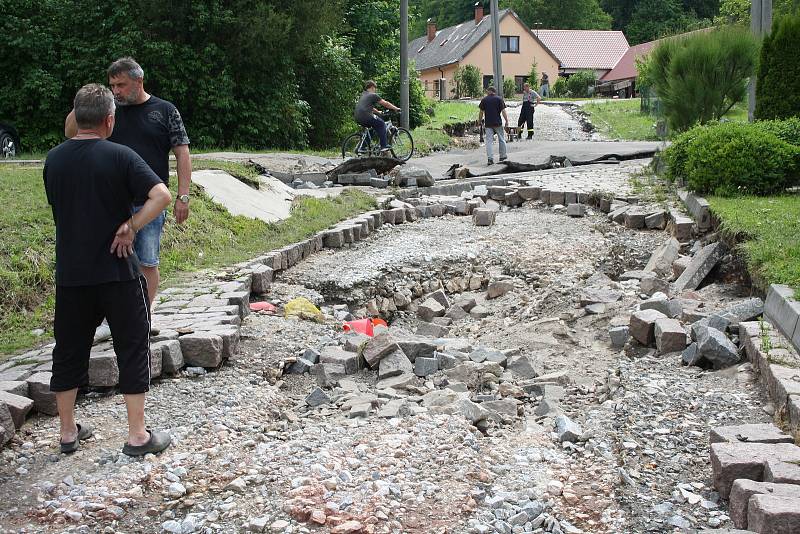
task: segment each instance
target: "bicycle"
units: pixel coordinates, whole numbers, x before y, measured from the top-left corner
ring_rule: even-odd
[[[371,127],[363,127],[361,131],[352,134],[345,138],[342,144],[342,155],[343,159],[368,157],[381,155],[381,149],[376,134]],[[411,158],[414,150],[414,143],[412,135],[407,129],[393,125],[387,114],[383,114],[379,117],[386,121],[388,141],[391,147],[390,152],[393,157],[404,162]]]

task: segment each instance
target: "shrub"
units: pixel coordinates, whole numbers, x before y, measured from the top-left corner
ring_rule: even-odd
[[[689,188],[701,194],[713,193],[719,196],[732,196],[749,194],[764,195],[779,193],[798,183],[798,164],[800,160],[800,147],[789,144],[757,126],[739,123],[724,123],[700,129],[689,143],[686,153],[685,172]]]
[[[698,33],[685,37],[665,40],[653,50],[650,77],[654,88],[661,100],[666,118],[671,129],[677,132],[684,131],[698,123],[703,124],[720,119],[736,104],[744,100],[747,80],[754,70],[757,46],[752,34],[741,28],[725,28],[707,32]]]
[[[590,70],[582,70],[570,76],[565,83],[570,96],[575,97],[591,97],[590,88],[592,93],[597,79],[595,72]]]
[[[539,79],[538,66],[536,61],[534,59],[527,81],[530,85],[532,90],[539,92]]]
[[[561,98],[566,96],[567,92],[566,79],[559,77],[558,79],[552,87],[552,96],[556,98]]]
[[[482,78],[482,74],[479,68],[473,65],[465,65],[457,68],[454,77],[456,84],[456,94],[459,98],[464,96],[471,97],[480,97],[482,90],[481,82]]]
[[[686,178],[687,174],[686,164],[687,166],[689,148],[703,128],[701,127],[696,127],[678,135],[673,139],[672,143],[666,150],[664,154],[664,160],[667,164],[667,169],[666,176],[671,181],[678,181]]]
[[[800,14],[793,14],[776,19],[771,34],[764,38],[757,75],[757,96],[755,114],[756,119],[768,119],[785,118],[800,115],[800,57],[797,52],[800,47]]]
[[[516,92],[516,84],[513,78],[508,78],[503,81],[503,94],[504,98],[511,98],[515,96]]]
[[[783,141],[791,144],[800,146],[800,117],[794,117],[784,120],[772,120],[758,121],[753,124],[762,130],[773,134]]]
[[[410,128],[413,129],[429,121],[427,110],[431,105],[430,101],[425,95],[423,86],[419,79],[417,71],[413,65],[409,63],[409,118]],[[399,57],[390,64],[385,66],[384,74],[376,79],[379,92],[383,98],[400,107],[400,78]]]

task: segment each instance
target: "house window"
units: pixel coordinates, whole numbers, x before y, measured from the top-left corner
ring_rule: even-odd
[[[523,91],[523,85],[527,82],[528,76],[515,76],[515,84],[516,92],[518,93],[522,93]]]
[[[491,75],[484,75],[483,78],[483,86],[484,90],[490,86],[491,85],[493,85],[494,77]]]
[[[519,53],[519,36],[500,36],[501,46],[501,53]]]

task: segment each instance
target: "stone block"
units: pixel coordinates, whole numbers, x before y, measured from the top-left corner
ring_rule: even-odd
[[[630,209],[625,212],[624,217],[624,224],[627,228],[634,229],[645,229],[645,219],[647,214],[639,209]]]
[[[694,233],[694,221],[689,217],[670,211],[670,222],[668,223],[668,227],[672,236],[679,241],[683,243],[689,241],[692,237]]]
[[[490,209],[482,208],[477,209],[473,210],[473,222],[475,226],[492,226],[495,221],[495,212]]]
[[[414,374],[420,377],[426,377],[433,374],[439,370],[439,363],[438,358],[417,357],[414,362]]]
[[[559,442],[577,442],[583,432],[582,427],[564,415],[558,415],[555,420],[556,432]]]
[[[547,201],[549,205],[553,206],[560,205],[565,205],[566,201],[566,196],[564,191],[555,191],[551,190]]]
[[[711,459],[713,474],[714,486],[723,498],[727,499],[734,481],[738,479],[746,479],[758,481],[764,481],[764,471],[767,460],[800,461],[800,448],[792,444],[783,443],[773,444],[749,443],[725,443],[711,443]]]
[[[517,193],[526,201],[537,200],[540,198],[541,191],[541,187],[529,186],[522,186],[517,189]]]
[[[441,317],[445,315],[446,311],[445,307],[440,304],[435,298],[429,298],[417,307],[417,315],[424,321],[431,322],[434,317]]]
[[[512,191],[505,194],[504,201],[507,206],[512,207],[517,207],[523,204],[524,200],[516,191]]]
[[[692,257],[688,256],[680,256],[672,263],[672,268],[673,278],[676,279],[684,272],[686,268],[691,262]]]
[[[155,378],[159,378],[162,374],[163,366],[163,358],[162,351],[160,347],[154,347],[151,343],[150,350],[150,373],[151,379]]]
[[[697,289],[706,277],[722,258],[727,250],[722,243],[717,242],[708,245],[699,251],[692,259],[686,269],[674,283],[675,289],[678,293],[688,290],[692,290]]]
[[[432,298],[438,302],[446,309],[450,307],[451,303],[444,290],[440,289],[428,294],[425,299]]]
[[[705,328],[704,333],[698,337],[698,353],[701,358],[707,361],[712,365],[714,369],[723,369],[739,362],[739,356],[737,347],[729,340],[725,334],[713,328]]]
[[[325,388],[335,387],[340,382],[338,381],[346,375],[343,365],[320,363],[312,366],[311,373],[315,378],[318,385]]]
[[[446,337],[449,333],[449,328],[444,326],[422,321],[418,324],[416,331],[416,335],[434,338],[441,338]],[[468,315],[462,309],[462,314]]]
[[[413,373],[414,369],[412,363],[406,355],[400,350],[396,350],[380,360],[378,374],[379,380]]]
[[[185,366],[180,340],[167,340],[151,344],[151,349],[156,350],[160,350],[161,354],[162,373],[167,374],[175,374]]]
[[[582,307],[588,306],[594,304],[611,304],[620,300],[623,296],[622,292],[614,290],[590,287],[583,290],[579,296],[579,302]]]
[[[764,423],[762,424],[754,424],[734,425],[712,428],[710,432],[710,443],[730,442],[731,443],[743,442],[752,443],[794,443],[793,437],[782,431],[772,423]]]
[[[645,220],[645,227],[652,230],[654,229],[661,230],[665,229],[667,222],[667,214],[663,211],[659,211],[646,215]]]
[[[711,216],[710,205],[706,199],[698,196],[691,192],[688,192],[685,196],[683,200],[686,207],[695,220],[699,231],[704,232],[711,228]]]
[[[514,289],[514,285],[512,281],[508,280],[498,280],[490,283],[487,288],[487,299],[493,299],[498,298],[504,295],[510,291]]]
[[[682,352],[681,359],[683,364],[688,366],[692,366],[697,365],[701,358],[698,351],[698,347],[697,343],[692,343]]]
[[[481,403],[481,406],[487,410],[502,417],[511,418],[517,417],[518,411],[517,402],[510,399],[501,399],[503,400],[486,401]]]
[[[663,318],[655,321],[654,333],[656,345],[658,352],[663,354],[683,351],[687,346],[687,337],[686,332],[681,324],[677,320],[670,318]]]
[[[644,310],[635,313],[631,316],[629,328],[631,336],[643,345],[648,346],[652,345],[655,341],[655,324],[657,320],[667,318],[664,314],[656,310]]]
[[[253,267],[250,272],[252,277],[251,290],[253,293],[261,295],[268,292],[274,277],[274,270],[266,265],[260,264]]]
[[[478,305],[473,308],[469,313],[470,316],[477,319],[482,319],[487,317],[492,314],[486,307]]]
[[[572,203],[567,205],[567,216],[577,218],[584,217],[586,213],[586,206],[583,204]]]
[[[23,396],[28,397],[28,386],[27,382],[23,381],[0,381],[0,392],[4,392],[11,393],[15,395]]]
[[[4,403],[0,402],[0,447],[4,446],[7,443],[13,438],[15,430],[15,425],[9,408]]]
[[[318,387],[306,396],[305,401],[306,404],[311,407],[317,407],[324,404],[330,403],[331,400],[327,393],[320,388]]]
[[[507,359],[506,369],[516,376],[526,379],[532,379],[537,377],[542,373],[537,367],[536,359],[529,355],[524,354],[522,355],[513,356]]]
[[[223,357],[223,340],[221,336],[215,334],[204,332],[199,332],[182,336],[179,339],[181,350],[185,364],[189,366],[209,368],[216,368],[221,364]]]
[[[735,481],[730,492],[729,503],[729,511],[732,522],[735,527],[743,529],[748,527],[748,510],[750,498],[754,495],[763,494],[796,498],[800,498],[800,486],[785,484],[776,484],[768,482],[759,482],[746,479],[740,479]]]
[[[357,373],[361,367],[361,357],[357,354],[346,351],[338,347],[330,346],[323,348],[320,354],[320,363],[325,364],[331,364],[340,366],[344,369],[344,374],[349,375]]]
[[[640,281],[640,291],[649,296],[659,293],[668,294],[669,292],[669,283],[657,276],[645,276]]]
[[[620,349],[624,347],[628,340],[630,336],[630,330],[628,325],[624,326],[613,327],[609,328],[609,334],[613,348]]]
[[[682,314],[683,308],[681,301],[677,299],[652,298],[641,303],[640,308],[641,310],[654,309],[671,318],[677,318]]]
[[[40,372],[31,376],[26,380],[28,384],[30,398],[34,399],[34,408],[37,412],[54,416],[58,414],[55,394],[50,389],[51,372]]]
[[[628,205],[623,205],[621,206],[614,206],[612,210],[608,216],[609,220],[619,224],[624,224],[625,217],[625,213],[632,207]]]
[[[89,377],[88,384],[91,387],[114,387],[118,385],[119,381],[119,372],[116,355],[112,352],[105,352],[103,353],[94,353],[90,355],[88,373]]]
[[[680,251],[680,244],[675,238],[671,238],[660,246],[654,251],[644,269],[645,272],[655,273],[656,275],[666,276],[672,273],[672,263],[679,257]]]
[[[395,341],[389,333],[382,333],[375,336],[369,340],[365,346],[362,354],[367,364],[370,368],[374,368],[379,364],[380,360],[389,354],[400,349],[399,345]]]
[[[208,333],[217,335],[221,338],[223,343],[222,352],[222,358],[225,360],[232,358],[237,353],[240,340],[240,329],[235,325],[233,326],[214,328]]]
[[[13,427],[9,427],[9,430],[20,429],[24,423],[28,414],[32,409],[34,404],[33,400],[27,397],[16,395],[12,393],[4,392],[0,391],[0,405],[5,404],[9,412],[13,423]]]
[[[783,285],[774,284],[768,289],[765,305],[764,316],[773,324],[788,338],[792,339],[799,323],[800,325],[800,316],[798,307],[792,305],[797,303],[793,302],[794,291],[791,287]]]
[[[797,534],[800,530],[800,498],[784,496],[758,494],[752,496],[748,504],[748,529],[754,532],[769,534]]]
[[[437,344],[426,338],[418,336],[409,336],[397,340],[398,345],[402,351],[411,362],[414,362],[417,357],[426,357],[431,358],[435,355],[437,348]]]
[[[764,481],[781,484],[790,484],[800,487],[800,463],[786,462],[779,459],[769,459],[765,462],[764,475]]]
[[[493,200],[498,201],[502,201],[505,199],[505,195],[510,192],[515,192],[512,188],[504,186],[490,186],[488,189],[488,196]]]

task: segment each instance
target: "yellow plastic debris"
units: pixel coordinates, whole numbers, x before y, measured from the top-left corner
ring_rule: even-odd
[[[322,320],[322,313],[314,304],[304,297],[299,297],[289,301],[284,308],[286,318],[294,316],[298,317],[302,319],[314,320],[318,321]]]

